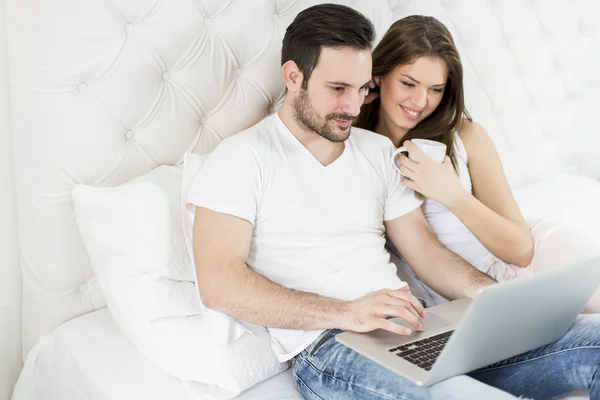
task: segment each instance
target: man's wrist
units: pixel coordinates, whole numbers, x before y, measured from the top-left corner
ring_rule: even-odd
[[[334,300],[332,306],[329,310],[328,323],[327,329],[336,329],[347,330],[348,323],[347,321],[351,314],[350,306],[350,302],[343,301],[339,300]]]

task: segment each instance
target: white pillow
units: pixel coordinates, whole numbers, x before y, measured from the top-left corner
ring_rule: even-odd
[[[161,166],[146,174],[120,186],[108,188],[77,185],[73,193],[76,218],[95,273],[110,310],[118,326],[141,353],[160,368],[186,382],[191,391],[201,398],[220,399],[232,398],[249,387],[285,369],[286,365],[278,363],[269,345],[269,338],[264,329],[245,335],[229,346],[214,346],[196,289],[194,268],[186,247],[182,224],[181,200],[182,186],[182,171],[181,167]]]
[[[184,159],[182,177],[182,188],[181,205],[183,221],[183,230],[190,260],[194,260],[193,251],[193,223],[195,208],[192,204],[186,204],[190,189],[197,174],[208,157],[208,154],[199,155],[185,152]]]

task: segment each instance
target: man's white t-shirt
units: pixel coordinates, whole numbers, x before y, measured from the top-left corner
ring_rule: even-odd
[[[253,224],[253,233],[247,261],[247,267],[284,287],[344,300],[353,300],[373,291],[385,288],[396,289],[405,285],[396,275],[396,268],[385,248],[384,221],[395,219],[422,205],[412,190],[403,185],[390,160],[395,147],[387,137],[353,127],[341,156],[330,165],[324,166],[302,145],[283,123],[276,113],[249,129],[224,140],[209,157],[192,184],[187,202],[219,212],[243,218]],[[273,349],[280,361],[288,360],[306,348],[322,331],[310,331],[269,328]]]

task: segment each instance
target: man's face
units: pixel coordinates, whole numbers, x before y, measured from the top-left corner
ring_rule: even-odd
[[[316,68],[313,71],[308,82],[308,88],[300,90],[294,100],[293,106],[295,118],[301,126],[318,134],[328,140],[334,142],[343,142],[348,138],[352,122],[358,115],[367,91],[368,84],[371,79],[371,69],[372,65],[371,54],[368,50],[361,51],[349,48],[326,48],[322,49]]]

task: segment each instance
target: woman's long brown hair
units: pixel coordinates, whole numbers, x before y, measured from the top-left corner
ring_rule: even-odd
[[[451,159],[455,169],[457,169],[454,141],[454,132],[459,129],[463,118],[471,120],[464,104],[463,79],[463,69],[459,54],[452,37],[447,28],[439,21],[433,17],[414,15],[398,20],[391,26],[373,52],[373,76],[384,76],[400,65],[410,64],[422,57],[438,57],[446,63],[448,70],[447,83],[440,103],[434,112],[407,133],[403,140],[419,138],[434,140],[447,144],[447,154]],[[363,106],[359,115],[354,126],[375,131],[378,122],[381,102],[379,97],[372,102]]]

